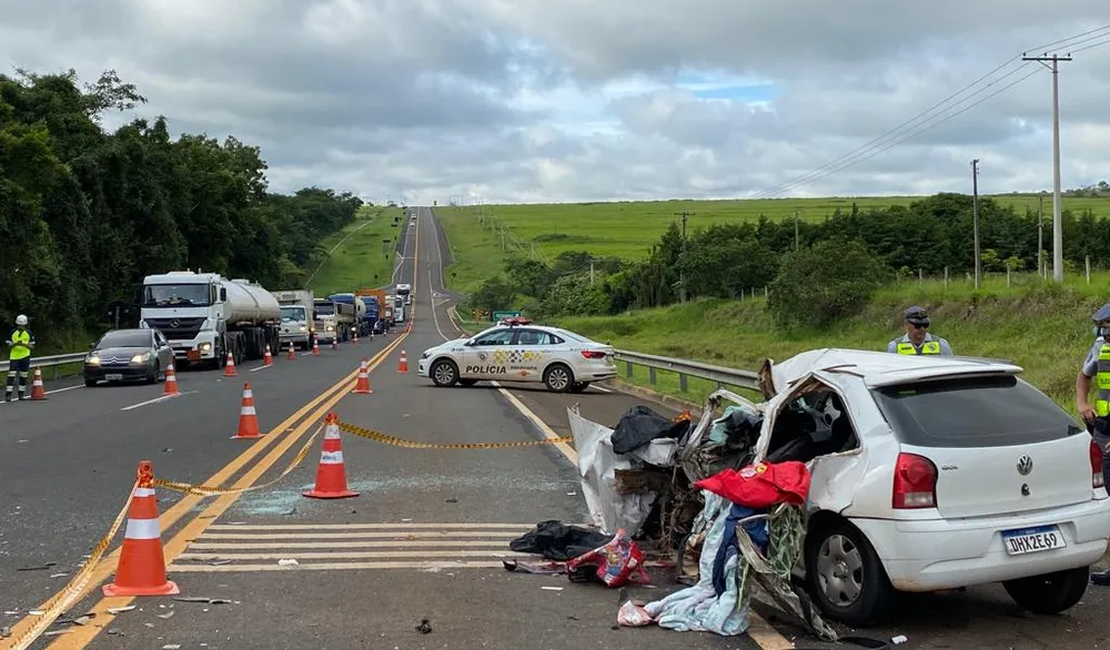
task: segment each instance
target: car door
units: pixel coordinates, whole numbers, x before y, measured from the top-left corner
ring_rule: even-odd
[[[161,370],[165,371],[168,366],[172,364],[173,360],[173,351],[168,341],[162,333],[158,330],[154,330],[155,350]]]
[[[527,328],[517,329],[517,337],[513,347],[509,354],[509,375],[516,381],[542,381],[543,371],[545,367],[558,352],[558,347],[563,340],[545,331]]]
[[[460,370],[460,377],[466,379],[496,379],[505,380],[509,378],[509,352],[512,347],[516,332],[511,329],[506,328],[486,334],[477,339],[469,346],[464,354],[464,362]]]

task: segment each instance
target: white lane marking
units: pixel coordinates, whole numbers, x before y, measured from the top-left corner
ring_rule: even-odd
[[[82,384],[78,384],[80,385],[76,385],[58,389],[54,389],[46,392],[47,395],[50,395],[86,387]]]
[[[258,371],[273,367],[273,365],[269,365],[269,366],[264,365],[257,368],[252,369],[247,372],[249,372],[253,373],[254,372],[258,372]]]
[[[434,301],[434,295],[431,291],[432,281],[432,272],[430,268],[428,270],[429,291],[432,296],[431,302],[432,302],[430,311],[432,312],[434,325],[437,332],[444,341],[452,340],[445,335],[440,327],[438,319],[437,307]]]
[[[533,423],[547,439],[557,439],[562,437],[553,430],[538,416],[500,384],[496,381],[489,382],[523,415]],[[564,442],[554,443],[554,445],[561,453],[577,467],[578,463],[578,454],[574,448]]]
[[[163,396],[136,404],[121,408],[120,411],[128,411],[148,405],[154,404],[181,396],[195,393],[198,391],[185,391],[187,392],[182,392],[178,395],[163,395]]]
[[[591,385],[590,388],[594,390],[596,390],[603,393],[612,393],[613,391],[604,387],[595,385]]]

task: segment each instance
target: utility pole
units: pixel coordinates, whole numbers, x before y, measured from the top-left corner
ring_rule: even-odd
[[[686,253],[686,241],[687,243],[686,230],[687,220],[689,216],[695,216],[695,213],[684,211],[674,214],[682,217],[682,253]],[[687,294],[684,273],[680,269],[680,301],[685,303]]]
[[[1043,193],[1038,196],[1038,258],[1038,274],[1043,278],[1047,279],[1047,275],[1043,257],[1043,230],[1044,226],[1043,201]]]
[[[797,210],[794,213],[795,247],[795,251],[798,251],[800,247],[799,238],[799,214]]]
[[[971,161],[972,170],[973,188],[973,220],[974,242],[974,253],[975,257],[974,262],[974,286],[976,289],[980,288],[981,276],[981,263],[979,229],[979,210],[977,184],[979,158]]]
[[[595,280],[595,272],[594,261],[591,257],[590,266],[590,270],[589,275],[590,281],[590,285],[593,285]]]
[[[1023,54],[1022,60],[1027,61],[1034,61],[1042,64],[1052,72],[1053,131],[1053,276],[1055,281],[1063,283],[1063,243],[1061,183],[1060,155],[1058,62],[1063,61],[1072,61],[1071,54],[1061,57],[1055,54],[1050,56],[1046,53],[1038,57],[1028,57]]]

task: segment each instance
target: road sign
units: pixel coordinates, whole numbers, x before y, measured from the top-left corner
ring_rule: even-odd
[[[522,313],[519,311],[494,311],[492,314],[492,320],[497,321],[508,318],[517,318],[522,316]]]

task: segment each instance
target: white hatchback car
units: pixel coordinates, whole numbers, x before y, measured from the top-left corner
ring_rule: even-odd
[[[613,378],[617,373],[611,346],[596,342],[560,328],[534,325],[498,325],[471,337],[449,341],[424,351],[417,364],[419,377],[430,377],[437,386],[448,387],[458,383],[468,387],[481,380],[494,380],[510,382],[542,382],[552,392],[582,392],[593,382]]]
[[[1101,452],[1085,429],[1043,393],[1016,376],[1022,369],[1007,362],[956,357],[910,356],[855,350],[824,349],[802,353],[778,365],[766,362],[760,374],[767,401],[757,405],[724,390],[726,397],[763,420],[752,460],[807,462],[812,474],[802,567],[809,591],[826,615],[851,625],[861,625],[880,617],[892,600],[893,590],[922,593],[1000,581],[1016,603],[1036,613],[1057,613],[1077,604],[1087,589],[1090,567],[1104,555],[1110,535],[1110,500],[1103,484]],[[698,446],[699,425],[686,448]]]

